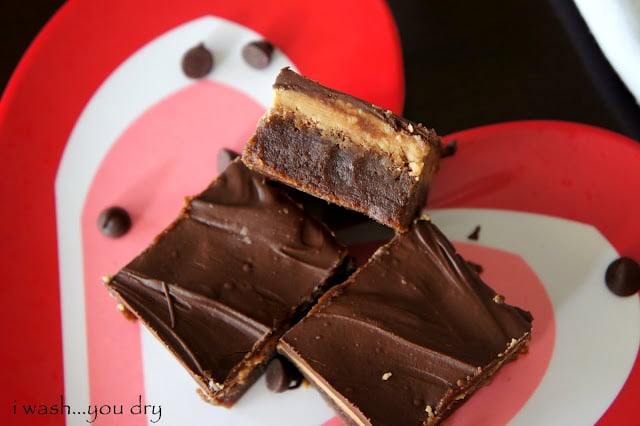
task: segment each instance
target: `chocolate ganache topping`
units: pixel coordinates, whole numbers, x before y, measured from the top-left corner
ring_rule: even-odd
[[[296,362],[303,373],[326,394],[351,424],[404,425],[436,423],[484,382],[501,364],[519,351],[529,338],[532,317],[529,313],[504,303],[504,299],[481,281],[477,273],[471,270],[440,231],[427,220],[418,220],[411,229],[377,250],[365,266],[357,271],[348,281],[325,294],[307,317],[284,335],[280,351]]]
[[[323,225],[310,218],[282,191],[274,187],[262,177],[249,170],[237,159],[202,193],[187,200],[186,206],[177,220],[161,233],[149,247],[107,282],[110,292],[141,320],[177,357],[200,383],[207,397],[214,394],[214,402],[229,403],[235,396],[226,395],[215,401],[215,393],[235,392],[225,388],[246,384],[253,379],[251,368],[266,363],[275,350],[275,343],[280,334],[331,284],[330,279],[343,263],[346,252]]]

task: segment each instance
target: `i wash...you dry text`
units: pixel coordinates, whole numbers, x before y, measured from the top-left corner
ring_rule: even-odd
[[[142,404],[142,395],[138,395],[137,401],[129,404],[115,403],[117,404],[91,404],[81,408],[73,407],[65,402],[64,395],[60,395],[60,399],[52,403],[25,403],[15,400],[13,401],[12,410],[14,416],[57,416],[61,415],[72,416],[86,416],[86,423],[95,423],[100,417],[113,416],[138,415],[143,415],[147,416],[150,423],[156,423],[160,421],[162,417],[162,409],[161,405],[149,404]]]

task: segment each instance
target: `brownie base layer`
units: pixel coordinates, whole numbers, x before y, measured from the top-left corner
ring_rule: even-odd
[[[293,117],[273,117],[257,129],[242,158],[249,166],[270,177],[312,195],[338,205],[364,214],[385,225],[401,230],[406,230],[426,201],[429,189],[422,181],[427,176],[414,177],[396,168],[386,156],[352,144],[341,144],[333,139],[324,137],[318,130],[306,125],[293,125]],[[425,176],[431,170],[428,164],[424,169]],[[281,144],[280,140],[286,140],[288,144]]]

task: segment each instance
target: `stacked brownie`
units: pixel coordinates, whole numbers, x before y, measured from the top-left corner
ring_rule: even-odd
[[[405,232],[425,202],[431,179],[438,167],[440,140],[434,131],[356,98],[327,88],[288,69],[283,69],[275,81],[273,106],[261,120],[254,136],[245,146],[242,159],[249,167],[269,177],[327,201],[366,214],[376,221]]]
[[[274,84],[274,102],[243,151],[203,193],[189,200],[180,216],[142,253],[107,282],[108,289],[126,309],[142,320],[195,377],[207,401],[230,406],[257,378],[277,352],[294,364],[348,423],[360,425],[437,424],[493,376],[502,365],[523,351],[530,337],[532,317],[528,312],[504,303],[504,298],[488,287],[429,219],[420,214],[441,155],[440,140],[434,131],[365,102],[323,86],[288,69],[283,69]],[[395,230],[395,238],[381,247],[354,273],[346,250],[326,225],[311,217],[303,204],[311,197],[361,213]],[[308,195],[299,198],[294,191],[302,191]]]

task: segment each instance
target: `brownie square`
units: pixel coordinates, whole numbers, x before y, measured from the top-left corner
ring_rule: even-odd
[[[532,317],[528,312],[509,305],[479,277],[457,253],[445,236],[427,219],[421,218],[416,221],[408,232],[400,234],[376,251],[367,263],[342,284],[328,291],[306,317],[284,335],[278,348],[280,353],[292,361],[338,412],[347,424],[366,425],[436,425],[492,377],[501,366],[523,351],[530,337]]]
[[[239,159],[230,163],[221,175],[202,193],[187,200],[185,207],[177,219],[169,226],[139,255],[106,282],[108,290],[124,308],[140,320],[186,368],[198,383],[201,396],[208,402],[231,406],[258,377],[274,354],[277,340],[291,325],[303,315],[326,289],[340,279],[346,264],[346,251],[323,224],[311,218],[280,189],[267,182],[265,178],[249,171]]]
[[[362,100],[328,88],[285,67],[274,82],[274,100],[272,106],[261,119],[255,133],[245,146],[242,157],[247,166],[274,179],[327,201],[367,215],[377,221],[400,231],[406,231],[426,201],[432,177],[438,169],[440,154],[440,139],[433,130],[412,122]]]

